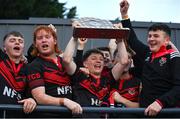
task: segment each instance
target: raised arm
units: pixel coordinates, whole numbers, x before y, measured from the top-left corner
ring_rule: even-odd
[[[128,15],[129,3],[128,4],[127,0],[122,0],[120,3],[120,11],[122,19],[128,19],[129,18]]]
[[[112,74],[113,74],[115,80],[119,80],[121,75],[122,75],[123,72],[125,68],[128,64],[129,63],[128,58],[128,54],[123,40],[118,40],[117,49],[118,47],[118,54],[117,52],[118,57],[118,61],[114,66],[112,70]]]
[[[66,65],[64,65],[66,70],[69,75],[70,75],[74,74],[77,66],[73,60],[73,55],[76,47],[77,41],[77,39],[75,39],[72,37],[67,45],[63,55],[63,63]]]
[[[78,67],[84,66],[83,65],[82,60],[84,48],[86,43],[87,43],[87,39],[85,38],[79,38],[78,41],[77,49],[75,58],[74,59],[75,62]]]
[[[127,0],[122,0],[120,3],[120,11],[122,19],[122,21],[121,22],[123,27],[126,28],[130,28],[130,32],[128,40],[128,46],[129,44],[132,49],[133,50],[136,52],[137,56],[144,60],[147,52],[149,52],[149,48],[139,40],[133,28],[128,15],[129,4]]]
[[[110,39],[109,44],[108,43],[109,47],[108,45],[110,52],[111,57],[114,61],[114,52],[115,52],[117,48],[116,39]]]

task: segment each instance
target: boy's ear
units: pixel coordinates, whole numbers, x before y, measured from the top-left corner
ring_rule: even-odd
[[[34,40],[33,45],[36,49],[37,47],[36,42]]]
[[[54,42],[55,46],[57,44],[57,40],[55,38],[55,44]]]
[[[87,68],[87,64],[85,60],[83,63],[83,65],[86,69]]]
[[[167,46],[168,45],[170,41],[170,37],[167,37],[165,40],[165,46]]]
[[[6,49],[4,43],[3,45],[3,49],[6,53]]]

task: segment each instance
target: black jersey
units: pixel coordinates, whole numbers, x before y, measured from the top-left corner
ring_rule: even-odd
[[[71,83],[70,79],[65,70],[62,64],[62,59],[58,56],[57,55],[58,59],[58,63],[53,62],[53,60],[47,59],[45,59],[41,57],[37,57],[33,62],[29,64],[28,69],[28,83],[31,90],[37,87],[44,86],[46,94],[56,97],[65,97],[71,99],[72,97],[72,90]]]
[[[18,104],[18,101],[23,99],[26,98],[27,93],[25,92],[26,90],[27,82],[26,84],[25,67],[26,65],[22,62],[18,63],[20,64],[15,64],[14,62],[10,60],[7,54],[5,54],[0,48],[0,104]],[[6,111],[6,117],[9,118],[15,118],[24,117],[24,114],[20,111],[14,111],[8,110],[10,111]],[[0,111],[0,117],[4,116],[3,115],[3,111]]]
[[[169,107],[176,106],[177,103],[180,99],[180,75],[179,77],[180,71],[180,56],[179,52],[172,50],[174,49],[169,49],[163,46],[158,52],[154,54],[150,52],[149,48],[141,42],[138,39],[132,27],[129,19],[127,20],[123,20],[122,23],[123,27],[129,27],[131,30],[128,42],[133,50],[136,52],[136,57],[140,60],[134,60],[135,62],[134,63],[141,65],[142,69],[140,72],[143,72],[141,73],[142,83],[142,90],[140,96],[140,106],[142,107],[146,107],[148,106],[156,100],[160,101],[164,107]]]
[[[166,107],[177,106],[174,104],[177,104],[179,98],[178,93],[180,90],[180,77],[178,76],[180,72],[179,64],[180,66],[180,55],[178,52],[171,49],[170,50],[166,50],[166,52],[161,52],[161,51],[154,57],[153,58],[153,54],[150,53],[145,60],[144,68],[142,74],[143,72],[142,78],[143,76],[142,84],[144,85],[142,91],[140,98],[140,106],[145,107],[146,107],[150,104],[157,99]]]
[[[24,98],[25,94],[24,95],[26,85],[25,66],[26,65],[22,62],[18,64],[16,64],[12,61],[10,60],[6,54],[1,51],[1,58],[2,58],[3,55],[3,59],[1,59],[0,60],[0,100],[1,98],[0,103],[3,104],[3,103],[10,104],[17,104],[17,100],[18,101]]]
[[[125,79],[120,79],[118,83],[115,85],[113,90],[112,91],[114,90],[118,92],[120,95],[129,100],[133,102],[139,102],[140,85],[140,79],[136,77],[135,78],[132,74],[128,74],[130,75],[129,78]],[[116,104],[116,106],[124,107],[126,105],[120,104]]]
[[[91,75],[88,75],[82,71],[78,69],[77,69],[74,75],[72,76],[73,80],[73,96],[74,100],[80,104],[82,106],[91,107],[108,106],[109,106],[109,102],[108,100],[110,92],[110,87],[116,83],[114,77],[113,79],[112,73],[109,72],[109,73],[106,72],[101,74],[101,78],[96,78]],[[86,113],[88,114],[83,114],[83,117],[91,117],[91,118],[95,117],[99,117],[101,115],[99,114],[91,114]]]
[[[74,58],[74,61],[78,67],[83,67],[83,50],[78,50],[77,48],[76,55]]]

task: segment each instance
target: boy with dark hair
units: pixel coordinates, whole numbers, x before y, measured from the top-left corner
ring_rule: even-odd
[[[21,61],[22,57],[23,57],[24,45],[24,39],[23,35],[19,32],[15,31],[12,31],[4,36],[3,43],[3,47],[4,51],[3,52],[0,48],[0,83],[0,89],[1,93],[0,98],[1,98],[0,103],[3,104],[17,104],[22,103],[23,105],[23,109],[25,113],[29,113],[33,111],[34,110],[36,106],[36,102],[31,98],[27,98],[27,91],[26,93],[27,86],[25,72],[25,63]],[[22,113],[18,111],[7,111],[6,113],[6,117],[23,117],[23,113]]]
[[[167,35],[171,36],[171,31],[169,27],[165,24],[161,23],[156,23],[152,25],[148,28],[148,32],[151,31],[155,31],[159,30],[164,31]]]
[[[148,46],[144,45],[143,43],[139,41],[131,25],[130,18],[129,20],[127,11],[128,13],[129,4],[127,0],[123,0],[120,4],[120,10],[122,18],[123,18],[122,23],[123,27],[127,27],[131,29],[131,30],[128,42],[131,47],[136,53],[136,58],[135,63],[137,63],[142,66],[141,74],[142,86],[142,90],[140,96],[140,107],[144,107],[146,108],[144,114],[150,116],[155,116],[160,112],[162,108],[171,107],[175,107],[177,103],[180,99],[180,66],[179,68],[180,62],[180,55],[178,51],[174,49],[169,45],[170,43],[170,36],[171,34],[170,29],[166,24],[158,23],[151,26],[150,27],[148,31],[148,35],[147,42]]]
[[[112,59],[109,47],[100,47],[96,48],[98,49],[103,53],[105,65],[107,68],[112,68]]]
[[[118,62],[112,69],[107,72],[102,72],[104,67],[104,58],[103,54],[100,50],[94,49],[87,51],[86,52],[83,57],[83,67],[87,69],[88,73],[83,71],[76,65],[72,59],[75,48],[76,47],[77,39],[72,38],[69,42],[67,46],[63,55],[63,60],[65,64],[65,67],[69,75],[72,75],[73,80],[74,84],[73,86],[74,96],[75,101],[77,101],[80,105],[85,106],[94,106],[98,107],[104,103],[101,102],[106,102],[109,106],[109,103],[107,103],[107,99],[109,98],[110,91],[110,87],[114,84],[116,80],[118,80],[122,72],[124,67],[127,65],[128,61],[127,58],[128,60],[126,49],[123,40],[119,40],[118,43],[118,52],[121,56],[121,58]],[[95,117],[99,117],[99,115],[94,113],[95,114],[89,113],[91,114],[83,114],[83,117],[88,117],[90,118]]]

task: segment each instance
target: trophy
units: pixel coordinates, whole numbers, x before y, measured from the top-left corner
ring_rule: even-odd
[[[73,20],[76,21],[81,25],[74,27],[73,32],[73,37],[76,38],[94,38],[92,39],[96,38],[109,39],[127,39],[129,34],[129,31],[131,31],[127,28],[115,28],[111,22],[107,20],[97,19],[99,18],[92,18],[86,17],[84,18]]]

